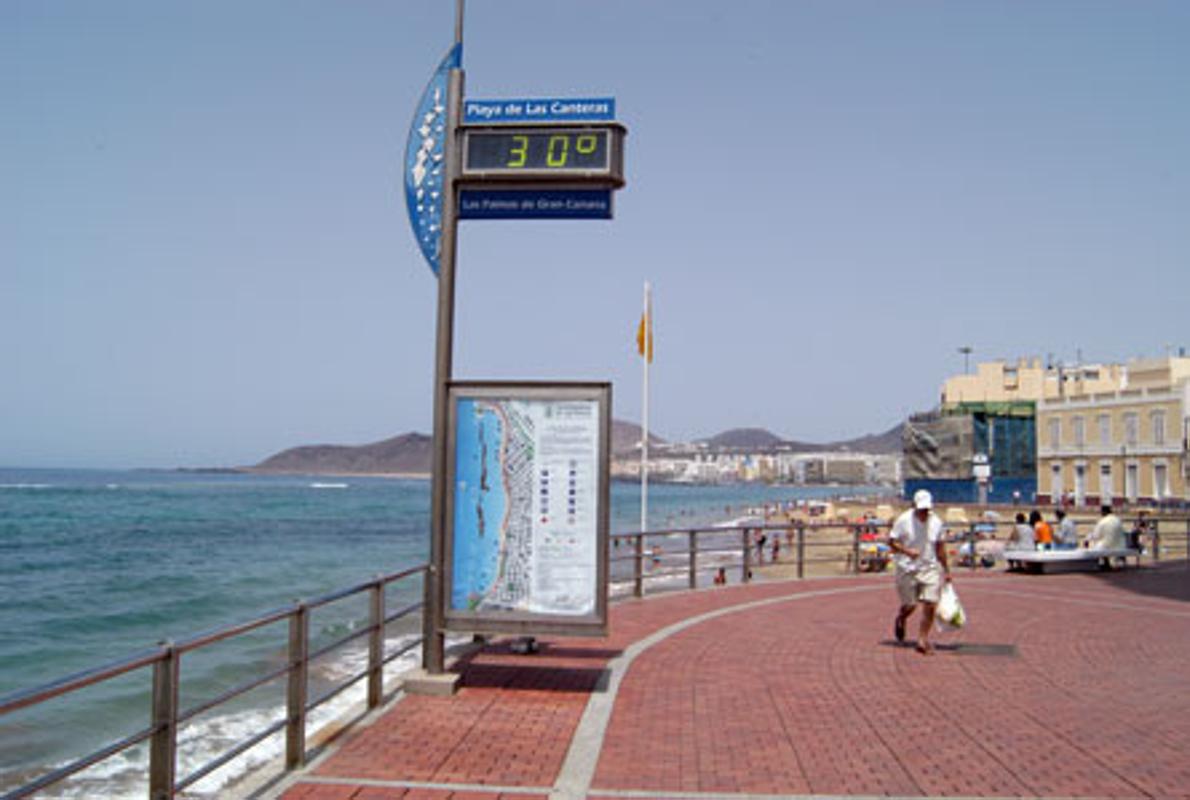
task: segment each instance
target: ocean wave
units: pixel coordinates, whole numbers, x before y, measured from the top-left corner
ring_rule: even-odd
[[[0,490],[34,490],[49,489],[53,488],[53,484],[39,483],[6,483],[0,485]]]
[[[313,489],[344,489],[349,488],[349,484],[341,482],[314,482],[307,485]]]

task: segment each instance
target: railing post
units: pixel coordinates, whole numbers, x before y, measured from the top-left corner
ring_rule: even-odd
[[[309,609],[300,601],[290,617],[288,658],[290,670],[288,679],[286,745],[286,769],[292,769],[305,765],[305,733],[307,688]]]
[[[640,598],[644,596],[643,571],[644,543],[644,533],[640,532],[635,539],[634,572],[634,596]]]
[[[797,563],[797,577],[800,579],[804,578],[805,550],[805,523],[799,522],[796,528],[796,543],[797,553],[796,557]]]
[[[741,533],[742,539],[742,582],[746,583],[751,581],[751,549],[752,545],[750,533],[750,529],[744,528]]]
[[[860,526],[856,525],[851,527],[852,533],[852,561],[854,574],[860,574],[860,569],[859,557],[860,555]]]
[[[697,545],[696,532],[691,529],[688,533],[689,548],[689,589],[697,589]]]
[[[150,742],[149,787],[150,800],[173,800],[174,792],[176,765],[179,655],[171,642],[161,642],[164,649],[163,657],[154,663],[153,672],[152,716],[153,732]]]
[[[369,708],[375,708],[380,705],[383,693],[383,656],[385,637],[385,620],[384,583],[378,576],[376,583],[370,589],[370,621],[372,630],[369,639],[369,656],[367,702]]]
[[[1152,533],[1153,561],[1156,562],[1160,560],[1160,542],[1159,519],[1153,519],[1152,524]]]

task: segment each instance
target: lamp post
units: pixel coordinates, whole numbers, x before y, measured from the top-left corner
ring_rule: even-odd
[[[969,357],[973,350],[972,346],[960,346],[957,351],[962,354],[964,358],[964,375],[969,374]]]

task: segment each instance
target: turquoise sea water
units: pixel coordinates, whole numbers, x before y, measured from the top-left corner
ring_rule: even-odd
[[[424,562],[428,557],[429,485],[426,481],[362,478],[190,474],[162,472],[0,469],[0,694],[27,688],[146,649],[159,642],[246,619],[301,598],[309,598]],[[0,717],[0,790],[148,725],[148,672],[143,672],[82,691],[67,702],[58,700]],[[739,485],[707,487],[651,486],[650,528],[710,524],[744,516],[748,508],[800,498],[830,496],[840,490]],[[182,658],[183,708],[284,663],[284,624]],[[181,776],[280,716],[285,686],[276,684],[193,721],[182,733]],[[144,752],[135,752],[90,770],[86,778],[46,797],[143,797]],[[312,648],[343,636],[366,617],[362,599],[316,612],[312,618]],[[612,485],[612,533],[639,528],[639,486]],[[363,652],[349,649],[318,664],[312,673],[315,684],[359,672]],[[400,584],[387,598],[390,610],[421,599],[419,579]],[[247,768],[242,762],[199,784],[212,797],[235,771]],[[418,633],[417,620],[389,631],[390,649]],[[416,650],[406,658],[410,667],[420,661]]]

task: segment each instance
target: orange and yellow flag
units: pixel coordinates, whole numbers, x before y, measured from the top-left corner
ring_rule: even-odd
[[[638,353],[646,358],[649,364],[653,362],[653,325],[651,317],[651,302],[650,307],[643,312],[640,321],[636,338],[638,347]]]

